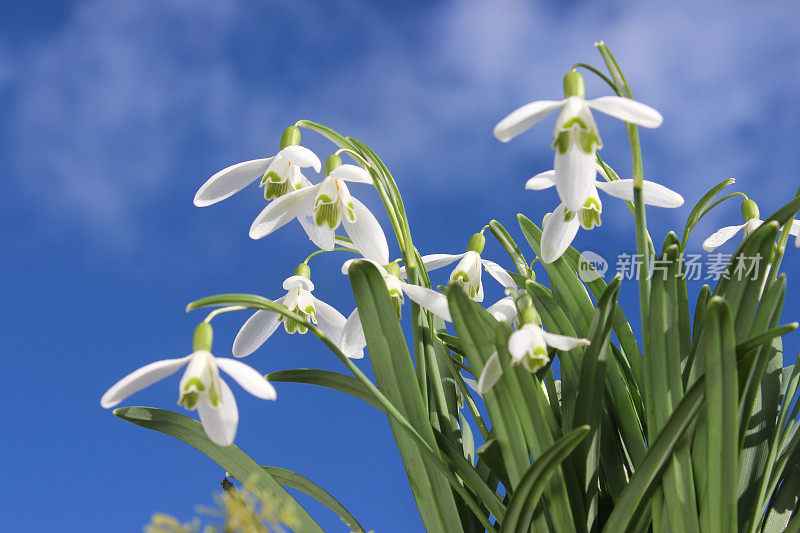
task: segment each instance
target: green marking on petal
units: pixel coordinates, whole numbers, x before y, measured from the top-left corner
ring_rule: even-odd
[[[199,399],[199,392],[189,392],[191,393],[182,394],[177,404],[181,405],[188,410],[192,410],[196,408],[197,403]]]
[[[278,198],[289,192],[290,186],[288,180],[283,180],[274,172],[269,172],[262,181],[264,185],[264,194],[266,200]]]
[[[564,211],[563,218],[564,222],[569,222],[575,218],[575,213],[567,209],[564,209]]]
[[[346,203],[346,214],[350,222],[356,222],[357,218],[356,217],[353,201]]]
[[[573,126],[577,126],[583,130],[589,130],[589,129],[585,122],[579,117],[575,116],[565,122],[561,127],[561,132],[565,132]]]
[[[183,388],[184,392],[190,391],[188,389],[194,388],[198,391],[204,391],[205,387],[201,380],[197,377],[191,377],[186,383]]]
[[[326,225],[331,229],[335,229],[338,227],[341,220],[341,214],[339,204],[338,202],[334,202],[331,198],[324,194],[318,196],[315,202],[314,213],[314,220],[317,225],[321,226]]]
[[[594,130],[580,130],[579,135],[580,145],[583,152],[589,154],[594,152],[596,146],[600,147],[600,142],[599,138]]]
[[[570,143],[570,136],[568,131],[562,131],[555,137],[553,142],[552,147],[556,149],[559,154],[566,154]]]

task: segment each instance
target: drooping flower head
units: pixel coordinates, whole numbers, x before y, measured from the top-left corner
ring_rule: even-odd
[[[238,425],[238,408],[232,392],[220,375],[220,369],[228,374],[248,392],[262,399],[274,400],[277,396],[274,387],[257,371],[247,365],[233,359],[214,357],[211,352],[213,333],[210,324],[203,322],[197,326],[194,334],[192,354],[182,358],[162,360],[146,365],[125,377],[110,388],[101,398],[101,407],[112,408],[134,393],[172,374],[185,365],[186,369],[180,381],[178,404],[189,410],[197,410],[205,432],[213,442],[221,446],[227,446],[233,443]]]
[[[334,249],[335,230],[342,225],[356,248],[366,257],[383,264],[388,263],[389,256],[386,238],[377,220],[365,205],[351,195],[346,182],[373,184],[372,179],[367,171],[355,165],[342,164],[338,155],[332,155],[325,162],[325,179],[319,184],[290,192],[268,205],[258,216],[251,226],[250,237],[259,240],[297,217],[311,240],[324,251]]]
[[[295,126],[290,126],[284,132],[281,139],[278,153],[273,157],[242,162],[223,169],[215,174],[200,187],[194,199],[194,204],[199,207],[212,205],[233,195],[260,178],[266,200],[277,198],[289,192],[312,185],[302,174],[301,168],[311,167],[318,173],[321,168],[320,160],[312,151],[300,145],[300,130]]]
[[[505,143],[528,129],[556,109],[560,109],[554,130],[552,146],[555,150],[553,181],[562,202],[570,211],[577,212],[590,206],[585,205],[592,195],[592,188],[596,175],[596,151],[602,147],[602,142],[591,112],[591,108],[627,122],[650,128],[658,127],[662,121],[661,115],[650,107],[627,98],[610,96],[589,100],[584,99],[585,93],[583,77],[574,69],[564,77],[564,89],[565,99],[558,101],[545,100],[529,103],[512,112],[494,127],[494,136]]]
[[[434,254],[423,256],[422,261],[426,269],[430,271],[446,266],[458,261],[450,276],[450,280],[459,284],[471,299],[479,302],[483,302],[484,294],[482,279],[482,273],[483,269],[507,289],[513,289],[517,287],[510,275],[499,265],[492,261],[484,259],[481,256],[485,243],[485,237],[480,233],[476,233],[470,239],[467,252],[460,254]],[[401,269],[401,275],[404,275],[404,269]]]
[[[588,230],[601,225],[602,205],[598,192],[600,190],[614,197],[633,202],[634,192],[634,179],[616,179],[609,181],[596,180],[591,185],[590,192],[582,207],[576,211],[570,210],[563,201],[555,210],[545,218],[541,244],[541,260],[545,263],[551,263],[559,258],[569,247],[580,228]],[[655,182],[643,180],[643,199],[645,204],[659,207],[672,208],[680,207],[685,202],[681,195]],[[557,184],[554,170],[538,174],[527,181],[525,188],[531,190],[544,190]],[[596,169],[607,179],[605,172],[599,165]]]
[[[705,251],[711,252],[729,240],[738,233],[743,230],[743,238],[749,236],[752,232],[763,224],[757,204],[753,200],[748,198],[742,202],[741,210],[744,223],[739,225],[722,227],[710,236],[703,242],[702,246]],[[794,236],[796,246],[800,247],[800,220],[794,220],[791,225],[789,231],[790,235]]]

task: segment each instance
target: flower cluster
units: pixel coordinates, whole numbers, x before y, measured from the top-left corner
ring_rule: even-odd
[[[231,349],[237,359],[254,353],[282,324],[287,334],[314,332],[334,344],[343,358],[362,359],[367,345],[358,308],[347,317],[315,296],[308,261],[318,253],[341,249],[357,253],[379,271],[399,319],[406,298],[447,323],[452,321],[447,297],[416,278],[409,279],[406,267],[391,259],[383,228],[370,210],[350,192],[349,184],[365,184],[386,192],[378,177],[380,170],[358,157],[355,164],[344,164],[339,154],[350,150],[342,149],[326,158],[324,166],[314,152],[300,145],[300,131],[296,125],[285,129],[275,156],[235,164],[216,173],[199,188],[193,201],[199,208],[227,199],[258,180],[267,204],[252,223],[248,235],[255,240],[263,238],[296,219],[317,249],[282,284],[286,293],[253,312],[239,330]],[[580,228],[590,230],[601,224],[602,203],[598,191],[629,202],[637,201],[637,188],[643,204],[671,208],[682,206],[683,198],[674,191],[648,180],[621,179],[596,155],[602,143],[591,109],[636,125],[652,128],[660,126],[663,117],[649,106],[615,95],[585,101],[584,80],[574,69],[565,76],[563,101],[535,101],[519,108],[495,125],[494,136],[506,143],[555,110],[559,110],[551,143],[555,153],[553,169],[535,175],[525,183],[526,190],[556,189],[561,203],[544,219],[539,260],[549,265],[566,252]],[[196,410],[211,441],[224,446],[233,443],[238,423],[238,412],[232,392],[219,375],[222,369],[247,391],[262,399],[276,399],[275,390],[260,373],[235,359],[217,358],[211,354],[211,319],[217,313],[247,308],[238,304],[214,312],[196,328],[193,353],[183,358],[159,361],[140,368],[115,384],[101,399],[102,407],[112,408],[133,393],[187,366],[179,385],[179,404],[190,410]],[[517,327],[508,339],[509,364],[518,365],[534,374],[549,364],[553,350],[568,351],[589,345],[589,340],[546,332],[527,292],[518,290],[514,278],[500,265],[482,257],[485,244],[483,230],[470,238],[465,252],[454,254],[433,254],[420,257],[425,273],[455,264],[448,281],[461,287],[466,295],[476,303],[484,300],[483,270],[504,288],[506,296],[486,308],[495,319]],[[744,224],[722,228],[702,244],[710,252],[743,229],[747,235],[762,223],[756,204],[747,198],[742,207]],[[477,380],[463,378],[483,395],[501,378],[503,365],[496,351],[484,365]],[[302,173],[308,168],[323,175],[316,185]],[[800,221],[790,227],[790,234],[800,237]],[[404,257],[417,250],[400,244]],[[347,274],[353,262],[344,262],[341,273]],[[342,226],[347,237],[335,233]],[[398,233],[398,243],[406,238]],[[398,216],[394,212],[395,232]]]
[[[555,186],[561,202],[545,220],[541,245],[541,260],[546,263],[554,262],[567,250],[580,228],[590,230],[601,224],[602,203],[598,194],[598,189],[611,196],[630,201],[634,201],[634,179],[622,180],[608,175],[602,166],[598,165],[597,150],[603,147],[591,110],[592,109],[632,124],[655,129],[662,123],[661,115],[650,107],[630,99],[617,96],[608,96],[586,101],[583,76],[573,69],[564,78],[564,99],[560,101],[535,101],[516,109],[495,126],[494,135],[500,141],[507,142],[528,129],[553,111],[560,109],[554,130],[552,146],[555,150],[554,168],[536,175],[527,181],[525,189],[540,190]],[[683,202],[681,195],[659,184],[644,180],[642,186],[644,204],[673,208],[681,206]],[[599,170],[605,181],[595,180]]]

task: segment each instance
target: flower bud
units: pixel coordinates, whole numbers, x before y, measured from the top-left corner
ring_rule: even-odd
[[[285,129],[281,137],[280,141],[279,150],[282,150],[287,147],[293,145],[298,145],[300,142],[301,136],[299,128],[295,126],[290,126]]]
[[[324,167],[324,176],[328,176],[332,170],[343,164],[341,159],[338,155],[334,154],[328,157],[325,162]]]
[[[296,268],[293,275],[301,276],[307,279],[310,279],[310,267],[305,263],[300,263]]]
[[[742,202],[741,209],[742,215],[745,222],[754,219],[760,219],[760,214],[759,209],[756,203],[752,200],[748,198]]]
[[[205,322],[201,322],[195,329],[193,339],[193,352],[202,351],[210,351],[212,346],[213,332],[211,325]]]
[[[584,80],[581,74],[577,70],[572,70],[565,75],[563,83],[564,87],[564,93],[565,97],[577,96],[584,99],[585,93],[585,89]]]
[[[475,233],[470,239],[468,243],[468,251],[472,251],[481,254],[483,251],[485,244],[485,237],[480,233]]]

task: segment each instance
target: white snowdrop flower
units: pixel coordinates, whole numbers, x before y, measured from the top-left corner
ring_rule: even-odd
[[[110,388],[101,398],[101,407],[112,408],[134,393],[172,374],[185,365],[186,369],[180,382],[178,404],[189,410],[197,410],[204,430],[213,442],[221,446],[227,446],[233,443],[238,425],[238,408],[232,392],[218,371],[223,370],[248,392],[259,398],[273,400],[277,397],[275,389],[260,373],[242,362],[227,358],[215,358],[210,351],[213,333],[210,324],[204,322],[197,326],[194,334],[193,353],[183,358],[158,361],[140,368],[122,379]]]
[[[545,217],[541,245],[541,260],[545,263],[551,263],[559,258],[569,247],[581,227],[588,230],[601,225],[602,203],[598,194],[599,190],[622,200],[633,201],[633,179],[621,179],[610,181],[594,181],[591,185],[590,191],[581,208],[576,211],[570,210],[562,201],[551,215]],[[681,195],[658,183],[643,180],[643,199],[645,204],[659,207],[672,208],[680,207],[685,202]],[[526,183],[526,190],[542,190],[555,185],[555,172],[551,170],[536,175]],[[605,175],[601,167],[596,168]]]
[[[747,199],[742,204],[742,214],[744,223],[739,225],[722,227],[710,236],[703,242],[702,246],[705,251],[711,252],[729,240],[738,233],[743,230],[743,238],[745,238],[753,232],[756,228],[760,227],[763,222],[760,218],[760,213],[757,205],[752,199]],[[794,220],[788,232],[795,237],[795,245],[800,247],[800,220]]]
[[[596,173],[596,151],[603,146],[590,109],[595,110],[630,123],[650,128],[659,127],[663,118],[655,109],[630,99],[616,96],[608,96],[590,100],[583,99],[585,94],[583,77],[574,69],[564,77],[564,87],[565,99],[558,101],[546,100],[529,103],[513,111],[494,127],[494,136],[505,143],[528,129],[553,111],[560,109],[554,130],[552,147],[556,150],[554,162],[554,181],[560,199],[569,210],[576,212],[580,210],[591,195]]]
[[[423,256],[422,261],[426,269],[430,271],[447,266],[458,261],[450,276],[450,281],[454,281],[461,285],[469,297],[478,302],[483,302],[484,292],[482,281],[482,271],[484,270],[507,289],[515,289],[516,285],[510,275],[499,265],[492,261],[481,258],[481,254],[485,244],[485,237],[479,233],[475,233],[469,241],[467,252],[460,254],[434,254]],[[400,275],[404,275],[403,268]]]
[[[389,256],[386,238],[380,225],[375,217],[364,204],[350,194],[347,182],[373,184],[372,179],[367,171],[355,165],[343,164],[338,156],[334,155],[329,157],[325,164],[326,178],[319,184],[290,192],[269,204],[258,216],[250,228],[250,238],[260,239],[297,218],[312,241],[323,250],[334,250],[335,232],[339,225],[343,225],[355,248],[366,257],[382,264],[388,263]]]
[[[321,169],[320,160],[312,151],[299,145],[300,133],[298,127],[292,126],[283,131],[279,152],[273,157],[242,162],[228,167],[216,173],[199,188],[194,199],[194,204],[199,207],[212,205],[233,195],[260,178],[261,184],[265,189],[265,199],[278,198],[291,191],[299,190],[312,184],[302,175],[301,168],[311,167],[318,173]]]
[[[313,296],[314,285],[310,278],[310,269],[307,264],[301,263],[297,268],[294,275],[283,281],[283,288],[287,291],[286,295],[273,302],[283,306],[314,324],[328,337],[335,342],[339,343],[346,320],[342,314],[330,305]],[[234,341],[232,352],[235,357],[244,357],[253,353],[276,331],[279,325],[283,323],[285,331],[290,334],[296,333],[305,334],[308,330],[306,324],[269,310],[258,310],[243,324]],[[349,358],[363,358],[363,350],[348,351],[343,350]]]

